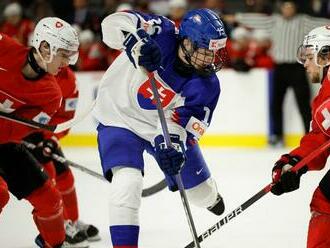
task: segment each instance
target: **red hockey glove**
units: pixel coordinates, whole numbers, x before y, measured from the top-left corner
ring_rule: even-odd
[[[303,174],[307,172],[308,169],[306,165],[304,166],[296,172],[292,172],[290,169],[302,159],[297,156],[292,156],[288,154],[284,154],[275,164],[272,170],[272,180],[274,184],[272,188],[271,187],[271,192],[276,195],[281,195],[281,194],[293,191],[299,188],[300,184],[300,178]]]

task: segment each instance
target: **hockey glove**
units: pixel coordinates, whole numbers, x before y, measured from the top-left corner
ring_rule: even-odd
[[[43,164],[48,162],[52,160],[51,154],[52,156],[52,154],[57,152],[58,148],[58,144],[55,140],[51,139],[46,139],[39,143],[35,149],[33,150],[33,154],[38,161]]]
[[[147,33],[142,29],[138,29],[135,34],[128,34],[123,44],[125,47],[126,53],[129,59],[133,64],[136,69],[138,64],[143,67],[148,71],[151,72],[156,70],[160,67],[161,63],[161,52],[159,47],[155,41],[151,39],[148,33]]]
[[[300,158],[296,156],[292,156],[288,154],[284,154],[275,164],[272,171],[272,180],[274,185],[272,186],[271,191],[272,193],[276,195],[280,195],[284,193],[290,192],[298,189],[300,185],[300,178],[303,174],[307,172],[308,169],[306,165],[300,169],[296,172],[291,172],[291,168],[295,165],[301,160]]]
[[[185,160],[185,156],[183,152],[184,148],[183,149],[183,144],[180,140],[178,135],[170,134],[171,141],[172,143],[172,147],[169,147],[165,148],[165,144],[163,135],[158,135],[155,139],[155,157],[162,171],[167,175],[171,176],[175,175],[179,173],[182,167]]]

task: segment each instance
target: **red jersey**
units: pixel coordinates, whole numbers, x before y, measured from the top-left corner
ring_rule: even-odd
[[[74,72],[68,67],[66,67],[61,69],[61,70],[55,77],[59,86],[60,86],[63,98],[62,102],[60,107],[50,120],[50,124],[54,125],[62,123],[70,120],[74,118],[75,113],[77,105],[79,93],[76,82],[76,78]],[[58,139],[63,137],[69,133],[69,129],[59,133],[55,134]],[[46,132],[45,133],[46,136],[51,136],[55,133]]]
[[[48,123],[52,116],[60,106],[62,97],[61,90],[56,81],[54,76],[46,73],[42,78],[35,80],[29,80],[24,77],[21,71],[25,64],[29,49],[19,43],[5,34],[0,34],[0,111],[14,114],[18,116],[33,120],[44,124]],[[14,142],[18,142],[35,129],[29,127],[12,121],[0,118],[0,143]]]
[[[303,136],[300,142],[300,145],[289,154],[293,155],[297,155],[301,157],[304,157],[319,147],[330,138],[330,125],[327,124],[330,123],[330,82],[328,77],[330,74],[327,74],[322,82],[322,84],[318,94],[314,99],[312,103],[312,119],[311,128],[310,132]],[[328,157],[330,153],[328,149],[328,151],[324,152],[309,163],[308,166],[309,170],[320,170],[324,167]]]

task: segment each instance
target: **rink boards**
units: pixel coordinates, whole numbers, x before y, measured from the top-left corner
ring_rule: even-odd
[[[224,69],[219,72],[219,76],[221,83],[221,95],[216,109],[214,113],[211,125],[201,140],[202,145],[210,147],[265,147],[267,144],[267,138],[270,132],[270,119],[269,114],[270,92],[272,85],[270,72],[263,69],[254,69],[247,73],[242,73],[236,72],[230,69]],[[286,135],[286,143],[290,146],[296,145],[303,131],[302,122],[300,118],[291,88],[287,94],[284,104],[284,128]],[[72,146],[96,146],[96,122],[90,114],[72,129],[70,135],[62,141],[63,145]],[[98,85],[104,72],[77,72],[77,78],[80,95],[77,113],[88,107],[92,102],[95,97]]]

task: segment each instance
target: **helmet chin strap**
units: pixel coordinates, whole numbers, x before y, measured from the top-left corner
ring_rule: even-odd
[[[328,70],[330,65],[328,64],[326,65],[321,67],[320,69],[320,73],[319,73],[321,81],[322,82],[327,75],[328,74]]]
[[[40,67],[36,60],[34,56],[34,49],[31,49],[28,54],[27,59],[28,63],[31,67],[34,72],[38,75],[37,78],[39,78],[43,76],[46,72],[43,68]]]
[[[321,82],[325,79],[324,78],[327,74],[328,69],[330,65],[330,61],[328,62],[324,65],[320,65],[317,60],[318,56],[318,54],[314,54],[314,62],[319,68],[320,66],[319,74],[320,82],[323,83]]]
[[[37,51],[37,53],[43,65],[45,72],[48,72],[48,64],[52,62],[54,55],[54,54],[51,50],[50,53],[50,58],[47,60],[45,60],[43,56],[41,54],[39,50],[40,49],[36,49]]]

